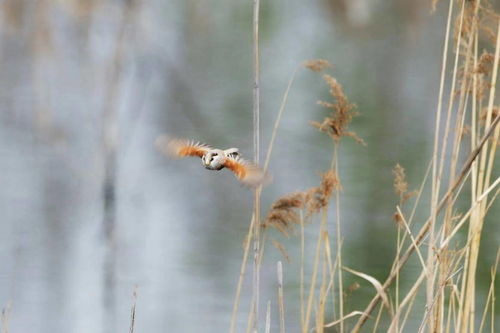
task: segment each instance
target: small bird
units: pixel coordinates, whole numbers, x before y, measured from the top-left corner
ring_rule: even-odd
[[[201,158],[202,164],[206,169],[219,171],[224,168],[231,170],[242,184],[248,186],[257,186],[266,183],[270,178],[268,174],[258,166],[242,158],[237,148],[230,148],[225,150],[213,148],[205,144],[191,140],[170,138],[165,136],[161,136],[156,140],[156,144],[160,151],[174,158],[181,158],[191,156],[196,156]]]

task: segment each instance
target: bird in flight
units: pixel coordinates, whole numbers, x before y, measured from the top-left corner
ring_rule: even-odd
[[[201,158],[202,164],[206,169],[219,171],[224,168],[226,168],[233,172],[238,180],[244,185],[249,186],[257,186],[262,184],[269,180],[269,175],[257,165],[242,158],[237,148],[230,148],[225,150],[213,148],[205,144],[191,140],[171,138],[165,136],[161,136],[156,140],[156,144],[160,151],[174,158],[180,158],[192,156]]]

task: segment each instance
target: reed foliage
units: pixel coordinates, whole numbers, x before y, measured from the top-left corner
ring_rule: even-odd
[[[355,104],[349,100],[341,84],[331,74],[323,74],[324,85],[330,94],[330,100],[317,102],[326,112],[324,118],[311,120],[310,125],[331,139],[331,164],[325,166],[316,187],[282,195],[271,205],[261,222],[254,216],[247,236],[231,327],[234,333],[240,292],[248,256],[250,239],[257,237],[261,245],[258,260],[260,264],[268,234],[289,238],[296,238],[301,250],[299,271],[286,273],[300,275],[300,291],[298,299],[292,300],[283,288],[283,264],[279,262],[278,284],[279,304],[271,306],[280,316],[280,328],[284,331],[285,311],[283,301],[300,303],[300,327],[293,331],[318,332],[333,329],[337,332],[383,331],[404,332],[410,329],[407,325],[410,317],[420,320],[419,332],[495,332],[495,282],[500,250],[491,264],[491,283],[486,299],[477,294],[478,257],[487,216],[498,195],[500,179],[495,172],[495,159],[500,133],[497,88],[497,80],[500,57],[500,17],[486,1],[450,0],[443,44],[442,67],[436,111],[433,155],[420,166],[410,166],[427,170],[420,184],[408,184],[403,166],[398,164],[393,168],[395,193],[399,199],[393,217],[397,231],[392,267],[383,282],[363,271],[356,262],[346,262],[342,254],[342,229],[340,197],[343,189],[350,184],[342,184],[339,147],[346,137],[363,145],[367,144],[353,130],[358,112]],[[277,116],[264,164],[267,170],[273,146],[291,87],[301,67],[316,73],[333,70],[328,60],[307,60],[293,72]],[[373,288],[373,297],[365,308],[346,312],[346,301],[359,287],[359,283],[345,287],[344,274],[352,274]],[[304,230],[314,223],[320,223],[313,252],[306,252],[305,243],[310,241]],[[420,266],[403,282],[402,272],[409,259],[415,257]],[[247,327],[257,330],[258,306],[253,303]],[[290,258],[281,242],[272,238],[274,246],[288,262]],[[421,298],[425,306],[417,305],[416,298]],[[428,217],[423,220],[415,218],[423,213]],[[433,0],[432,7],[444,5]],[[306,279],[305,270],[312,271]],[[427,212],[424,203],[430,204]]]

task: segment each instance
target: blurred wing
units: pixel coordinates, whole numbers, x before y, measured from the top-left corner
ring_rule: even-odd
[[[196,156],[201,158],[204,155],[212,148],[207,145],[190,140],[180,139],[172,139],[165,136],[160,136],[156,141],[157,146],[161,152],[175,158],[179,158],[191,156]]]
[[[238,148],[231,148],[224,150],[225,155],[234,159],[235,158],[239,157],[240,155]]]
[[[232,171],[242,184],[249,186],[257,186],[265,183],[270,180],[270,176],[266,173],[258,166],[252,163],[238,157],[234,158],[229,157],[225,159],[224,164],[225,167]]]

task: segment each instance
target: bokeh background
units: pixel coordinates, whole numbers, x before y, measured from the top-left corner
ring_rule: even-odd
[[[242,255],[242,244],[251,218],[252,196],[228,171],[208,172],[195,160],[171,161],[154,149],[155,138],[161,134],[197,139],[218,147],[238,147],[246,157],[252,157],[252,1],[140,0],[1,0],[0,5],[0,239],[0,307],[10,304],[10,332],[123,332],[129,329],[133,290],[137,287],[136,332],[222,332],[228,330]],[[431,154],[445,21],[446,4],[441,2],[433,15],[429,1],[399,0],[274,0],[261,2],[261,125],[262,159],[287,82],[295,68],[306,59],[325,58],[335,65],[329,72],[341,82],[349,99],[357,104],[360,114],[350,127],[368,143],[365,148],[346,138],[340,149],[341,209],[345,265],[384,280],[394,256],[396,231],[392,216],[398,199],[393,191],[391,170],[397,162],[405,167],[411,188],[417,188],[425,173]],[[328,169],[332,152],[330,139],[310,127],[309,120],[321,121],[326,113],[315,101],[328,98],[328,90],[320,75],[301,69],[291,90],[269,168],[275,181],[263,191],[263,217],[273,200],[286,193],[316,186],[319,172]],[[287,240],[274,230],[269,237],[284,243],[292,262],[284,263],[286,320],[290,331],[298,331],[299,316],[298,287],[299,242],[296,236]],[[495,206],[486,225],[480,260],[480,292],[485,293],[489,285],[489,267],[493,263],[500,237],[497,225],[500,210]],[[284,259],[269,242],[262,267],[261,309],[269,298],[276,305],[275,261]],[[374,292],[370,285],[345,273],[346,287],[357,280],[362,286],[348,297],[348,311],[363,309]],[[245,280],[237,326],[245,328],[251,294],[250,278]],[[313,250],[317,231],[315,222],[307,228],[307,246]],[[412,266],[418,268],[418,261],[408,266],[401,281],[403,286],[412,284]],[[428,211],[426,199],[418,216],[422,221]],[[421,317],[410,318],[410,328],[420,323]],[[277,307],[273,307],[273,327],[277,325]]]

